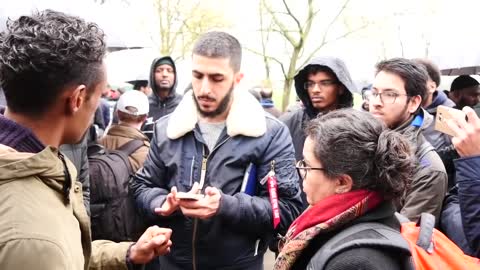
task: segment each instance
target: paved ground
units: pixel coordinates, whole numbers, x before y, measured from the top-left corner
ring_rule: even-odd
[[[272,270],[274,265],[275,259],[274,253],[269,250],[267,250],[266,254],[265,252],[264,263],[264,270]]]

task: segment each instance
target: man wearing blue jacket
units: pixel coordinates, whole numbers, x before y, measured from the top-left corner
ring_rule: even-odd
[[[247,91],[237,87],[244,75],[240,72],[241,46],[237,39],[225,32],[210,32],[201,36],[194,46],[192,57],[192,91],[187,92],[174,112],[156,122],[150,151],[143,168],[134,176],[131,188],[137,204],[152,222],[173,229],[171,254],[159,260],[160,269],[174,270],[179,269],[263,269],[263,256],[272,237],[285,231],[298,215],[302,206],[298,176],[294,169],[295,158],[291,137],[286,126],[269,114],[265,113],[259,103]],[[253,172],[251,164],[256,168],[255,187],[249,192],[244,192],[243,182],[246,174]],[[178,192],[200,193],[195,200],[180,200]]]
[[[448,215],[444,215],[442,222],[450,224],[449,236],[468,254],[476,257],[480,257],[480,215],[479,217],[480,206],[480,119],[472,108],[468,107],[464,107],[463,111],[466,113],[468,120],[461,118],[456,119],[448,124],[455,132],[458,136],[453,137],[452,141],[460,157],[459,159],[455,160],[458,201],[460,213],[454,211]]]

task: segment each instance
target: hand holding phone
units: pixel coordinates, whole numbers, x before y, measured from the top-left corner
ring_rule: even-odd
[[[463,110],[467,116],[468,119],[462,118],[457,119],[454,121],[449,121],[449,127],[455,132],[456,136],[452,138],[452,142],[456,149],[458,153],[461,157],[465,157],[476,156],[480,155],[480,119],[476,113],[472,108],[468,107],[464,107]]]
[[[194,193],[184,192],[178,192],[176,195],[176,199],[179,200],[186,200],[197,201],[203,197],[203,195]]]
[[[449,135],[453,137],[457,136],[457,133],[447,124],[448,120],[452,120],[455,121],[455,119],[465,119],[467,115],[463,111],[453,108],[441,105],[437,107],[437,112],[435,122],[435,130],[442,132]]]

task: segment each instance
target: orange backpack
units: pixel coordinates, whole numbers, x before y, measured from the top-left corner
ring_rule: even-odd
[[[407,218],[397,213],[396,216],[401,224],[401,232],[383,224],[374,222],[359,223],[344,229],[326,242],[315,255],[315,267],[308,265],[307,269],[321,270],[329,261],[329,260],[338,254],[349,249],[361,247],[367,247],[384,250],[388,250],[390,254],[394,254],[401,264],[401,269],[412,270],[473,270],[480,269],[480,259],[465,255],[462,250],[442,233],[434,228],[435,222],[435,216],[424,212],[417,223],[409,221]]]
[[[407,241],[410,247],[413,260],[416,270],[428,270],[432,269],[451,270],[458,270],[462,269],[469,270],[480,269],[480,259],[466,255],[460,248],[441,232],[434,228],[435,218],[432,214],[422,213],[419,223],[410,222],[406,220],[402,220],[404,217],[398,217],[401,222],[401,234]]]

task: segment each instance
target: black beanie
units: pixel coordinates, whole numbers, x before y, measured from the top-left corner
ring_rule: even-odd
[[[468,75],[462,75],[454,79],[451,85],[450,91],[452,92],[458,90],[480,85],[480,84],[477,80],[472,77]]]
[[[163,64],[169,65],[173,67],[173,62],[168,58],[162,58],[161,60],[157,61],[155,67],[157,67],[161,65],[165,65]]]

